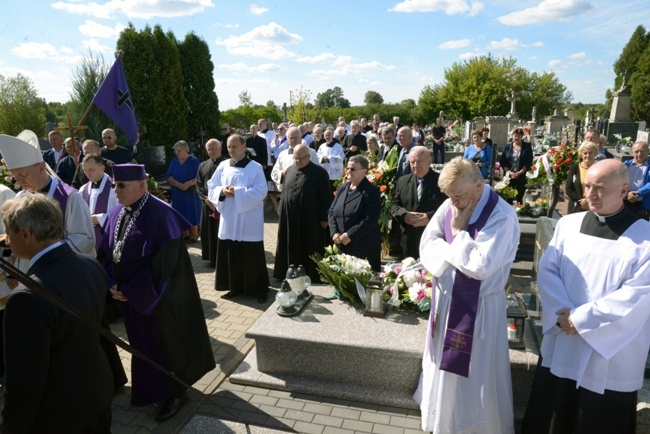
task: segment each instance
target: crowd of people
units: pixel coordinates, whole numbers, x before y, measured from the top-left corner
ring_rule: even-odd
[[[34,281],[20,287],[14,275],[6,280],[12,291],[4,310],[5,403],[2,426],[7,432],[38,431],[56,422],[68,432],[109,432],[112,394],[127,382],[115,345],[61,308],[34,296],[33,284],[45,286],[108,331],[106,303],[120,307],[131,346],[185,383],[181,383],[139,357],[132,360],[132,405],[161,404],[155,418],[161,421],[174,416],[186,401],[186,387],[214,368],[215,362],[187,246],[201,241],[201,257],[215,270],[215,288],[225,300],[253,296],[260,304],[267,301],[270,283],[264,246],[264,204],[269,195],[279,196],[279,217],[273,277],[282,281],[290,265],[302,265],[313,281],[320,280],[311,256],[333,243],[344,253],[365,259],[377,273],[381,270],[382,235],[380,231],[381,191],[367,179],[370,168],[384,162],[394,161],[396,176],[390,211],[397,256],[418,258],[435,279],[435,293],[423,356],[423,375],[414,397],[421,406],[423,430],[438,432],[514,433],[504,290],[521,235],[515,211],[485,183],[494,158],[488,129],[476,130],[464,156],[445,161],[445,129],[440,118],[429,132],[422,131],[417,124],[382,123],[376,115],[371,122],[339,119],[335,125],[269,123],[261,118],[246,138],[223,124],[221,136],[205,142],[205,162],[194,157],[183,139],[173,144],[175,155],[165,176],[172,192],[169,205],[150,194],[143,165],[132,164],[130,151],[117,145],[113,129],[103,130],[104,147],[89,139],[81,146],[55,131],[48,135],[52,148],[42,154],[35,134],[25,131],[16,137],[0,135],[0,151],[7,167],[22,189],[15,198],[0,191],[1,210],[11,262]],[[608,155],[597,132],[589,130],[579,150],[580,161],[571,168],[566,186],[570,215],[560,220],[549,248],[540,261],[539,288],[544,310],[544,338],[535,382],[523,427],[525,433],[598,432],[598,427],[621,427],[620,432],[634,432],[636,393],[642,383],[645,359],[650,345],[650,222],[650,162],[647,142],[634,143],[633,159],[623,164]],[[498,158],[521,202],[527,173],[533,163],[533,149],[517,128]],[[446,163],[439,174],[431,166],[436,161]]]

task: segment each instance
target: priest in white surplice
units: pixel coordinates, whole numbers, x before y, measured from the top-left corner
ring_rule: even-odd
[[[112,179],[105,172],[104,161],[100,154],[89,154],[84,157],[82,164],[84,173],[89,180],[86,184],[82,185],[79,190],[85,202],[88,204],[95,233],[95,247],[98,251],[103,235],[103,228],[107,219],[108,212],[118,204],[112,185]]]
[[[629,175],[626,167],[618,160],[606,159],[591,166],[583,180],[589,211],[564,217],[558,222],[552,239],[539,264],[538,283],[543,312],[543,336],[540,360],[523,424],[523,431],[527,434],[557,432],[632,434],[636,432],[637,390],[642,387],[646,360],[650,344],[650,224],[625,208],[622,202],[629,190]]]
[[[500,198],[485,184],[479,169],[472,161],[457,157],[445,165],[439,179],[439,187],[449,198],[439,208],[427,226],[421,238],[420,254],[423,265],[436,277],[435,301],[432,307],[423,358],[423,372],[414,399],[420,403],[423,430],[438,433],[459,433],[506,434],[514,432],[511,379],[508,347],[505,288],[520,236],[519,224],[513,208]]]
[[[264,224],[263,201],[267,194],[268,189],[262,166],[258,163],[247,158],[245,141],[239,134],[233,134],[228,138],[227,148],[231,158],[221,163],[208,183],[208,197],[221,215],[218,236],[215,289],[229,292],[222,297],[227,299],[242,295],[252,295],[257,297],[258,302],[262,303],[266,302],[269,283],[263,242],[264,236]]]

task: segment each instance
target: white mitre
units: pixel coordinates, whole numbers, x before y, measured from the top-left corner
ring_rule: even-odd
[[[44,161],[42,155],[39,142],[35,133],[29,130],[25,130],[15,137],[4,134],[0,135],[0,152],[4,160],[5,166],[10,170],[30,166]]]

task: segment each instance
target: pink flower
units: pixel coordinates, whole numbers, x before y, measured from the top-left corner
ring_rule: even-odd
[[[398,274],[402,271],[402,267],[401,266],[397,266],[394,271],[395,271],[396,274]]]

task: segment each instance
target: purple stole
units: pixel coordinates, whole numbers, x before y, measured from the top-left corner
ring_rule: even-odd
[[[62,211],[63,219],[62,223],[65,229],[65,223],[67,204],[68,196],[77,190],[60,180],[59,180],[53,194],[53,198],[59,203]]]
[[[97,214],[107,212],[108,201],[110,193],[110,186],[105,184],[103,189],[97,197],[95,208],[95,210],[90,212]],[[92,188],[92,183],[89,181],[88,183],[81,187],[80,192],[85,202],[90,206],[90,192]],[[97,252],[102,240],[103,232],[101,225],[93,226],[95,234],[95,250]]]
[[[466,276],[457,270],[454,279],[451,302],[441,360],[439,367],[442,370],[454,373],[467,378],[469,374],[469,370],[474,331],[481,281]],[[474,240],[485,225],[493,211],[498,201],[498,195],[491,189],[487,203],[476,221],[467,227],[467,231]],[[451,207],[445,217],[445,240],[450,244],[453,240],[451,227],[452,213]]]

